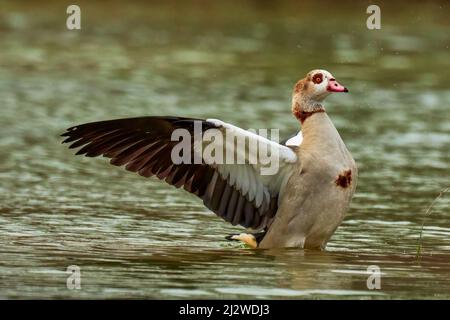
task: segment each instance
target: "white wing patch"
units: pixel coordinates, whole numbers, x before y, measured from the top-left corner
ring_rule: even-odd
[[[296,153],[290,148],[248,131],[216,119],[207,119],[206,121],[213,123],[218,126],[225,135],[232,134],[237,137],[244,137],[250,141],[257,142],[259,146],[264,145],[268,148],[276,148],[279,159],[279,170],[273,175],[262,175],[260,169],[264,165],[260,163],[230,164],[214,164],[221,176],[225,179],[250,201],[254,201],[256,207],[265,207],[270,205],[271,197],[279,195],[284,185],[292,173],[292,167],[298,160]],[[236,156],[238,154],[247,160],[251,157],[250,152],[246,147],[243,151],[233,145],[228,147],[226,139],[223,139],[223,146],[226,151],[233,147]]]
[[[280,161],[289,163],[293,163],[297,161],[297,155],[289,148],[278,143],[261,136],[249,131],[240,128],[230,124],[217,119],[207,119],[206,121],[210,122],[225,129],[227,133],[233,134],[236,136],[246,137],[250,141],[257,141],[258,145],[260,146],[264,144],[269,148],[276,148],[278,152],[280,157]],[[248,152],[246,152],[245,158],[248,159]],[[258,155],[252,155],[256,157]]]
[[[303,136],[301,131],[299,131],[299,133],[295,136],[286,141],[285,145],[288,146],[300,146],[303,140]]]

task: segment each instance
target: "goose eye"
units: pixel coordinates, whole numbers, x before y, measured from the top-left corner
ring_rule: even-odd
[[[322,73],[318,73],[314,75],[312,79],[312,80],[315,84],[319,84],[323,81],[323,77]]]

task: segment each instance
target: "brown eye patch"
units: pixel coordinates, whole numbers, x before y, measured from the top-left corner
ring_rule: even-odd
[[[322,73],[318,73],[314,75],[312,79],[312,80],[315,84],[319,84],[323,81],[323,77]]]

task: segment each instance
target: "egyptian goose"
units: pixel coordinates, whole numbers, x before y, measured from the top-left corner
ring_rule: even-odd
[[[313,70],[295,85],[292,98],[292,113],[299,120],[302,129],[298,135],[282,144],[216,119],[207,120],[164,116],[152,116],[95,122],[70,127],[62,136],[67,137],[62,143],[71,143],[70,148],[83,147],[75,154],[93,157],[102,155],[111,159],[113,165],[122,166],[145,177],[154,176],[178,188],[183,187],[203,200],[204,205],[220,217],[234,225],[240,225],[255,232],[232,235],[227,239],[239,240],[254,248],[295,247],[301,248],[324,249],[328,240],[342,221],[349,206],[356,187],[357,169],[355,162],[323,107],[323,100],[333,92],[348,92],[327,70]],[[270,154],[277,154],[277,171],[263,174],[262,169],[267,166],[256,153],[225,138],[215,141],[217,150],[230,151],[233,159],[241,157],[241,162],[222,163],[213,158],[214,152],[207,155],[198,148],[206,144],[205,136],[212,132],[241,138],[260,147],[270,148]],[[187,148],[178,153],[182,159],[173,160],[173,153],[180,143],[180,134],[187,134]]]

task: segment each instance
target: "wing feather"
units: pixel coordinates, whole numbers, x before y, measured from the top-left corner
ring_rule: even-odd
[[[125,166],[125,169],[147,177],[154,176],[178,188],[182,187],[201,198],[207,207],[225,220],[235,225],[258,229],[267,227],[278,209],[278,200],[282,191],[283,184],[290,176],[292,165],[298,161],[296,154],[291,149],[256,134],[215,119],[206,120],[174,117],[140,117],[96,122],[84,124],[70,128],[61,136],[65,137],[64,143],[71,143],[69,148],[80,148],[75,154],[93,157],[102,155],[111,159],[110,163],[117,166]],[[172,141],[172,133],[177,129],[184,129],[194,136],[198,123],[201,130],[201,137],[208,130],[216,130],[224,135],[223,142],[217,142],[224,152],[233,152],[234,159],[244,159],[245,164],[212,163],[201,155],[201,163],[173,163],[170,152],[179,141]],[[259,162],[258,155],[253,153],[247,147],[242,148],[233,140],[226,139],[229,134],[275,150],[279,156],[279,171],[272,176],[265,176],[260,172],[263,165]],[[194,143],[192,147],[192,155],[199,154],[199,146]],[[252,163],[251,159],[258,159],[257,163]]]

